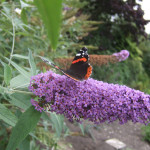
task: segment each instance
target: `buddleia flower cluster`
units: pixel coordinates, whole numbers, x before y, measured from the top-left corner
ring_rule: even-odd
[[[117,56],[116,57],[118,61],[122,61],[126,60],[129,56],[129,51],[125,50],[123,50],[118,53],[114,53],[113,56]]]
[[[140,91],[132,89],[124,85],[112,84],[107,83],[89,78],[88,80],[80,81],[75,81],[69,78],[64,75],[60,75],[55,73],[51,71],[47,71],[46,73],[41,73],[37,75],[32,77],[30,83],[29,90],[33,92],[36,98],[31,100],[31,102],[35,109],[41,112],[44,111],[56,112],[58,114],[62,114],[71,121],[77,121],[79,122],[83,120],[88,120],[96,124],[99,124],[103,122],[112,122],[119,119],[120,124],[123,124],[130,120],[135,123],[138,122],[146,124],[150,123],[150,95],[144,93]]]

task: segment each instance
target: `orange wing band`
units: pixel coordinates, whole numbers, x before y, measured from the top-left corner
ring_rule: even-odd
[[[67,75],[69,74],[64,73],[66,76],[76,81],[81,81],[77,79],[72,77],[73,76]]]
[[[74,64],[80,61],[86,62],[88,60],[85,58],[82,58],[75,60],[71,63]]]
[[[87,70],[87,73],[84,78],[86,80],[89,78],[92,73],[92,66],[89,66]]]

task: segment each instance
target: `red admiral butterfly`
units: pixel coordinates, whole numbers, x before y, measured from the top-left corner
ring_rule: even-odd
[[[92,66],[88,63],[89,57],[88,53],[87,52],[88,49],[84,47],[76,54],[76,55],[72,62],[72,63],[69,69],[68,70],[64,70],[60,68],[54,64],[48,61],[41,57],[40,58],[45,62],[49,64],[59,70],[65,75],[70,78],[77,81],[87,80],[90,76],[92,72]]]

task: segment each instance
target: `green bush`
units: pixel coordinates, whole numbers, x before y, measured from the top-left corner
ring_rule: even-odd
[[[150,82],[149,78],[144,69],[142,65],[141,61],[135,60],[133,60],[129,58],[125,61],[114,64],[109,64],[104,66],[98,67],[99,66],[94,66],[92,77],[99,80],[110,83],[120,84],[124,85],[123,84],[133,88],[141,90],[145,92],[150,92]]]
[[[148,126],[143,126],[142,129],[143,139],[148,142],[150,143],[150,125],[146,125]]]

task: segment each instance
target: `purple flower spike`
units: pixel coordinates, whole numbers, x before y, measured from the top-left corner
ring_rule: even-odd
[[[129,56],[129,51],[127,50],[121,50],[120,52],[112,54],[115,56],[116,56],[119,61],[123,61],[127,59]]]
[[[83,119],[85,120],[87,119],[95,123],[95,124],[99,124],[103,122],[112,122],[116,120],[120,120],[120,124],[123,124],[130,120],[135,123],[138,122],[146,124],[150,123],[150,95],[145,94],[141,91],[135,90],[123,85],[114,84],[110,84],[95,80],[90,78],[90,79],[79,82],[73,80],[65,76],[60,75],[56,74],[51,71],[47,71],[49,72],[39,74],[31,78],[29,89],[31,91],[38,97],[38,101],[31,100],[32,105],[39,111],[41,112],[46,109],[52,112],[56,112],[58,114],[62,114],[71,121],[75,120],[79,122]]]

